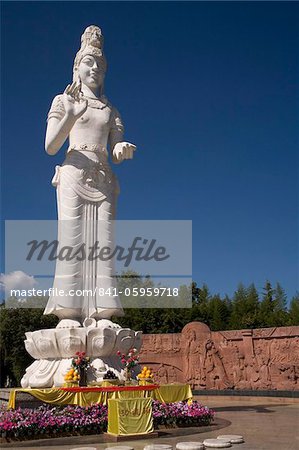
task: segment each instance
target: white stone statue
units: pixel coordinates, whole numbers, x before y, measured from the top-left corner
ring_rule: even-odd
[[[103,52],[103,38],[100,28],[91,25],[85,31],[82,36],[80,49],[75,58],[72,84],[67,86],[64,93],[55,97],[49,113],[46,137],[46,151],[54,156],[69,137],[69,146],[65,160],[61,167],[57,166],[53,182],[57,189],[58,217],[58,234],[59,248],[72,248],[74,253],[84,244],[87,249],[97,241],[100,247],[109,247],[113,249],[113,220],[115,216],[116,202],[119,191],[117,180],[109,165],[107,148],[109,144],[113,163],[118,163],[126,159],[132,159],[136,147],[132,144],[123,141],[123,127],[119,113],[103,95],[103,85],[106,68],[106,62]],[[101,382],[106,371],[111,369],[119,379],[124,379],[124,372],[117,352],[126,353],[133,347],[139,351],[142,343],[141,332],[136,332],[128,328],[124,329],[109,320],[112,315],[124,315],[118,296],[101,295],[100,287],[106,290],[116,287],[115,282],[113,260],[105,261],[84,258],[57,260],[53,293],[49,299],[44,314],[54,314],[59,317],[60,321],[56,329],[40,330],[26,333],[25,348],[35,360],[27,369],[21,381],[22,387],[41,388],[64,385],[64,377],[71,365],[72,358],[77,351],[85,351],[90,358],[91,369],[87,374],[89,382]],[[55,296],[60,291],[64,291],[64,296]]]
[[[57,189],[58,217],[58,239],[60,248],[71,247],[76,252],[84,242],[86,249],[98,242],[100,247],[108,246],[113,247],[113,221],[115,217],[116,203],[119,191],[118,182],[110,167],[108,160],[108,146],[109,146],[113,163],[119,163],[126,159],[132,159],[136,146],[123,140],[123,126],[120,115],[103,94],[104,79],[107,65],[103,50],[103,37],[100,27],[90,25],[81,36],[81,47],[76,56],[73,71],[73,83],[67,86],[63,94],[57,95],[54,99],[49,112],[45,146],[48,154],[55,155],[68,138],[69,142],[66,158],[61,167],[57,165],[55,175],[52,182]],[[44,314],[56,314],[61,320],[57,327],[72,327],[80,326],[86,318],[107,319],[114,315],[124,315],[118,296],[100,295],[100,288],[115,288],[113,260],[85,260],[57,261],[56,266],[53,295],[49,298]],[[82,295],[67,295],[71,292],[92,290],[94,294],[86,293]],[[55,295],[60,290],[65,292],[64,297]]]

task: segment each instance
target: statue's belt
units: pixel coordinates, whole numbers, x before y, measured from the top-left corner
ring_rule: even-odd
[[[105,156],[108,156],[108,152],[106,148],[106,147],[103,146],[98,144],[86,143],[76,143],[70,145],[67,151],[67,153],[71,152],[72,150],[83,151],[91,152],[96,153],[105,154]]]

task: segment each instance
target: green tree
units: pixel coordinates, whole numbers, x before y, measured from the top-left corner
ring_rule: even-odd
[[[295,325],[295,326],[299,325],[299,293],[296,293],[296,294],[292,299],[290,303],[289,314],[289,321],[288,321],[290,325]]]
[[[265,327],[270,326],[274,326],[274,315],[273,315],[275,307],[274,296],[274,291],[270,282],[268,281],[267,280],[263,289],[262,299],[260,303],[260,315],[259,313],[260,321],[260,326]]]
[[[229,313],[228,306],[226,300],[222,300],[219,295],[214,295],[216,296],[211,297],[208,304],[208,313],[209,319],[208,324],[213,331],[217,331],[226,329],[228,320]]]
[[[211,298],[207,284],[203,284],[202,288],[197,288],[196,283],[193,283],[192,290],[193,295],[192,296],[192,309],[190,315],[190,321],[199,321],[207,324],[209,321],[209,314],[208,305]]]
[[[4,386],[8,378],[12,386],[16,386],[20,385],[20,381],[26,369],[33,360],[26,351],[24,346],[25,334],[27,332],[45,328],[54,328],[59,320],[54,315],[43,315],[43,309],[39,308],[25,308],[27,302],[23,302],[23,308],[8,308],[3,305],[0,309],[0,348],[2,360],[0,379],[1,386]],[[29,303],[32,303],[32,298]]]
[[[241,325],[242,323],[242,328],[254,328],[259,326],[259,296],[256,288],[254,284],[251,284],[246,290],[246,298],[242,316]]]
[[[282,326],[286,325],[288,321],[287,302],[287,298],[286,294],[284,290],[278,282],[274,290],[274,305],[273,318],[275,326]]]
[[[271,282],[267,281],[263,290],[263,296],[262,300],[260,304],[260,326],[270,327],[277,326],[282,326],[287,325],[288,321],[287,304],[287,298],[285,293],[283,289],[279,283],[277,283],[275,288],[272,288]]]
[[[240,283],[238,287],[233,296],[232,303],[231,315],[230,320],[230,328],[233,329],[242,329],[243,327],[243,320],[242,320],[244,313],[246,309],[247,294],[247,290],[246,289],[242,283]]]

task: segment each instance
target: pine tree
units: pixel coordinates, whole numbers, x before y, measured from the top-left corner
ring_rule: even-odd
[[[263,289],[263,295],[262,300],[260,304],[260,312],[259,316],[260,320],[260,326],[268,327],[275,326],[275,313],[274,315],[275,308],[275,304],[274,291],[270,282],[268,281],[267,280]]]
[[[244,324],[243,323],[243,319],[244,311],[247,309],[245,308],[247,297],[247,291],[243,284],[241,283],[240,283],[237,290],[235,292],[233,296],[232,303],[232,310],[230,320],[230,328],[233,329],[242,329]]]
[[[191,321],[199,321],[208,324],[209,319],[208,306],[209,301],[211,297],[210,296],[209,290],[206,284],[203,284],[202,288],[197,288],[196,293],[196,301],[193,300],[193,305],[192,310],[190,316]]]
[[[289,314],[289,324],[292,325],[298,326],[299,324],[299,293],[296,293],[296,294],[292,299],[290,303]]]
[[[255,328],[259,326],[259,296],[256,288],[253,283],[246,289],[246,302],[243,314],[242,321],[243,328]]]
[[[226,300],[222,300],[219,295],[214,295],[210,300],[208,304],[209,325],[212,331],[218,331],[226,329],[228,318],[229,313]]]
[[[287,298],[286,294],[284,290],[281,286],[280,283],[277,283],[275,288],[274,291],[274,311],[283,311],[285,312],[287,308]]]

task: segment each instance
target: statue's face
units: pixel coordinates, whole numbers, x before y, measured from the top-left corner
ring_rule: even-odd
[[[105,69],[104,64],[102,59],[96,56],[86,55],[81,61],[78,69],[80,78],[82,83],[89,87],[94,88],[101,87],[103,83],[105,74]]]

